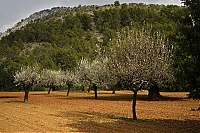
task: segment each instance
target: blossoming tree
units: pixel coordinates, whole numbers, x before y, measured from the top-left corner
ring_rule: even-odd
[[[142,89],[146,86],[150,86],[149,92],[149,96],[154,96],[152,95],[158,96],[159,94],[158,88],[165,85],[174,79],[173,73],[171,69],[171,66],[173,62],[172,57],[172,51],[166,45],[166,41],[165,37],[161,36],[159,33],[153,34],[149,31],[143,29],[138,31],[126,29],[124,31],[118,34],[118,39],[115,41],[113,41],[110,51],[107,54],[108,59],[110,71],[115,75],[121,84],[122,84],[134,92],[133,97],[133,104],[132,108],[133,112],[133,119],[137,119],[136,114],[136,98],[138,90]],[[156,89],[158,93],[154,93]]]
[[[59,86],[64,84],[63,79],[64,81],[65,76],[64,72],[60,70],[56,71],[58,70],[44,69],[41,71],[40,84],[41,84],[45,86],[49,87],[48,94],[50,94],[50,91],[53,89],[54,90],[56,86]]]
[[[14,83],[16,83],[16,85],[21,85],[23,88],[25,93],[24,96],[24,102],[27,102],[28,100],[28,96],[30,89],[34,84],[38,82],[40,78],[39,69],[37,66],[28,66],[26,67],[21,67],[21,69],[20,70],[15,72],[15,75],[13,75],[14,77]]]

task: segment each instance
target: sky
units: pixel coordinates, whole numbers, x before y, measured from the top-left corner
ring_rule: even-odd
[[[82,6],[85,5],[98,5],[113,4],[115,0],[0,0],[0,32],[4,32],[5,31],[9,28],[12,28],[16,23],[21,21],[21,19],[24,19],[28,17],[32,14],[39,11],[46,9],[50,9],[53,7],[62,7],[60,6],[67,7],[72,7],[77,6],[81,4]],[[132,3],[159,4],[169,5],[173,4],[174,5],[181,5],[181,0],[118,0],[121,4],[124,3]]]

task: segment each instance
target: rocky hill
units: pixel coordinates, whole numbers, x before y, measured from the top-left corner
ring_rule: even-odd
[[[13,27],[2,33],[0,33],[0,41],[1,39],[1,38],[8,35],[12,32],[16,32],[14,31],[19,30],[26,26],[26,25],[35,21],[49,15],[65,9],[67,8],[65,7],[52,7],[54,8],[44,10],[37,12],[34,13],[27,18],[25,19],[23,19],[19,22],[13,26]]]

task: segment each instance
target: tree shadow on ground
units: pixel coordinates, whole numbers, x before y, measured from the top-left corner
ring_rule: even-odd
[[[26,102],[18,100],[15,100],[11,101],[4,101],[4,103],[26,103]]]
[[[68,124],[67,125],[67,126],[78,129],[78,131],[83,132],[105,132],[114,133],[119,132],[123,133],[127,132],[128,133],[133,132],[133,133],[137,132],[154,133],[168,132],[173,133],[199,133],[200,131],[199,126],[200,122],[196,120],[188,120],[184,121],[172,120],[147,120],[148,122],[146,123],[136,122],[129,122],[121,120],[120,120],[116,122],[109,122],[105,123],[90,121],[79,121],[78,123]]]
[[[19,96],[0,96],[0,99],[6,99],[15,98],[19,98]]]
[[[133,95],[134,94],[112,94],[114,95],[108,94],[107,97],[104,93],[104,95],[99,94],[97,99],[93,98],[95,97],[90,95],[88,96],[68,96],[70,97],[63,96],[56,97],[59,99],[76,100],[76,99],[91,100],[99,100],[114,101],[132,101]],[[187,98],[177,97],[173,97],[161,96],[160,99],[154,100],[151,99],[147,96],[149,95],[139,94],[137,96],[137,100],[144,101],[180,101],[185,99]]]
[[[90,117],[89,116],[89,119],[87,115],[84,116],[83,114],[79,116],[76,115],[76,119],[80,119],[78,121],[74,123],[67,124],[65,125],[73,128],[76,129],[81,132],[107,132],[111,133],[122,132],[134,132],[157,133],[163,132],[178,133],[199,133],[200,131],[199,124],[200,126],[200,120],[182,120],[162,119],[149,119],[137,120],[133,120],[130,118],[117,117],[100,115],[96,114],[96,117],[93,113],[94,118]],[[110,121],[105,122],[107,121],[102,122],[102,118],[104,120],[109,119]]]
[[[38,96],[42,95],[46,96],[44,95],[51,95],[47,93],[49,92],[45,91],[43,92],[37,92],[31,93],[30,91],[29,95],[33,95],[37,96],[38,94]]]

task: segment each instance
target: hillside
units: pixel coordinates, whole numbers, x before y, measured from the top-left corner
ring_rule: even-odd
[[[0,41],[0,82],[0,90],[12,90],[13,86],[13,73],[22,66],[32,65],[36,63],[42,68],[57,69],[55,70],[62,69],[62,70],[73,69],[78,61],[83,57],[92,60],[95,58],[95,54],[96,44],[101,44],[102,47],[109,48],[110,41],[115,39],[117,35],[117,32],[126,27],[137,29],[144,28],[151,28],[152,32],[160,32],[168,37],[171,43],[175,43],[174,40],[178,34],[179,30],[179,26],[187,15],[188,13],[187,8],[171,5],[167,6],[161,5],[150,5],[130,3],[131,4],[126,4],[116,5],[116,4],[100,6],[80,6],[71,8],[69,7],[55,7],[51,9],[42,11],[35,13],[28,18],[18,23],[3,35]]]

